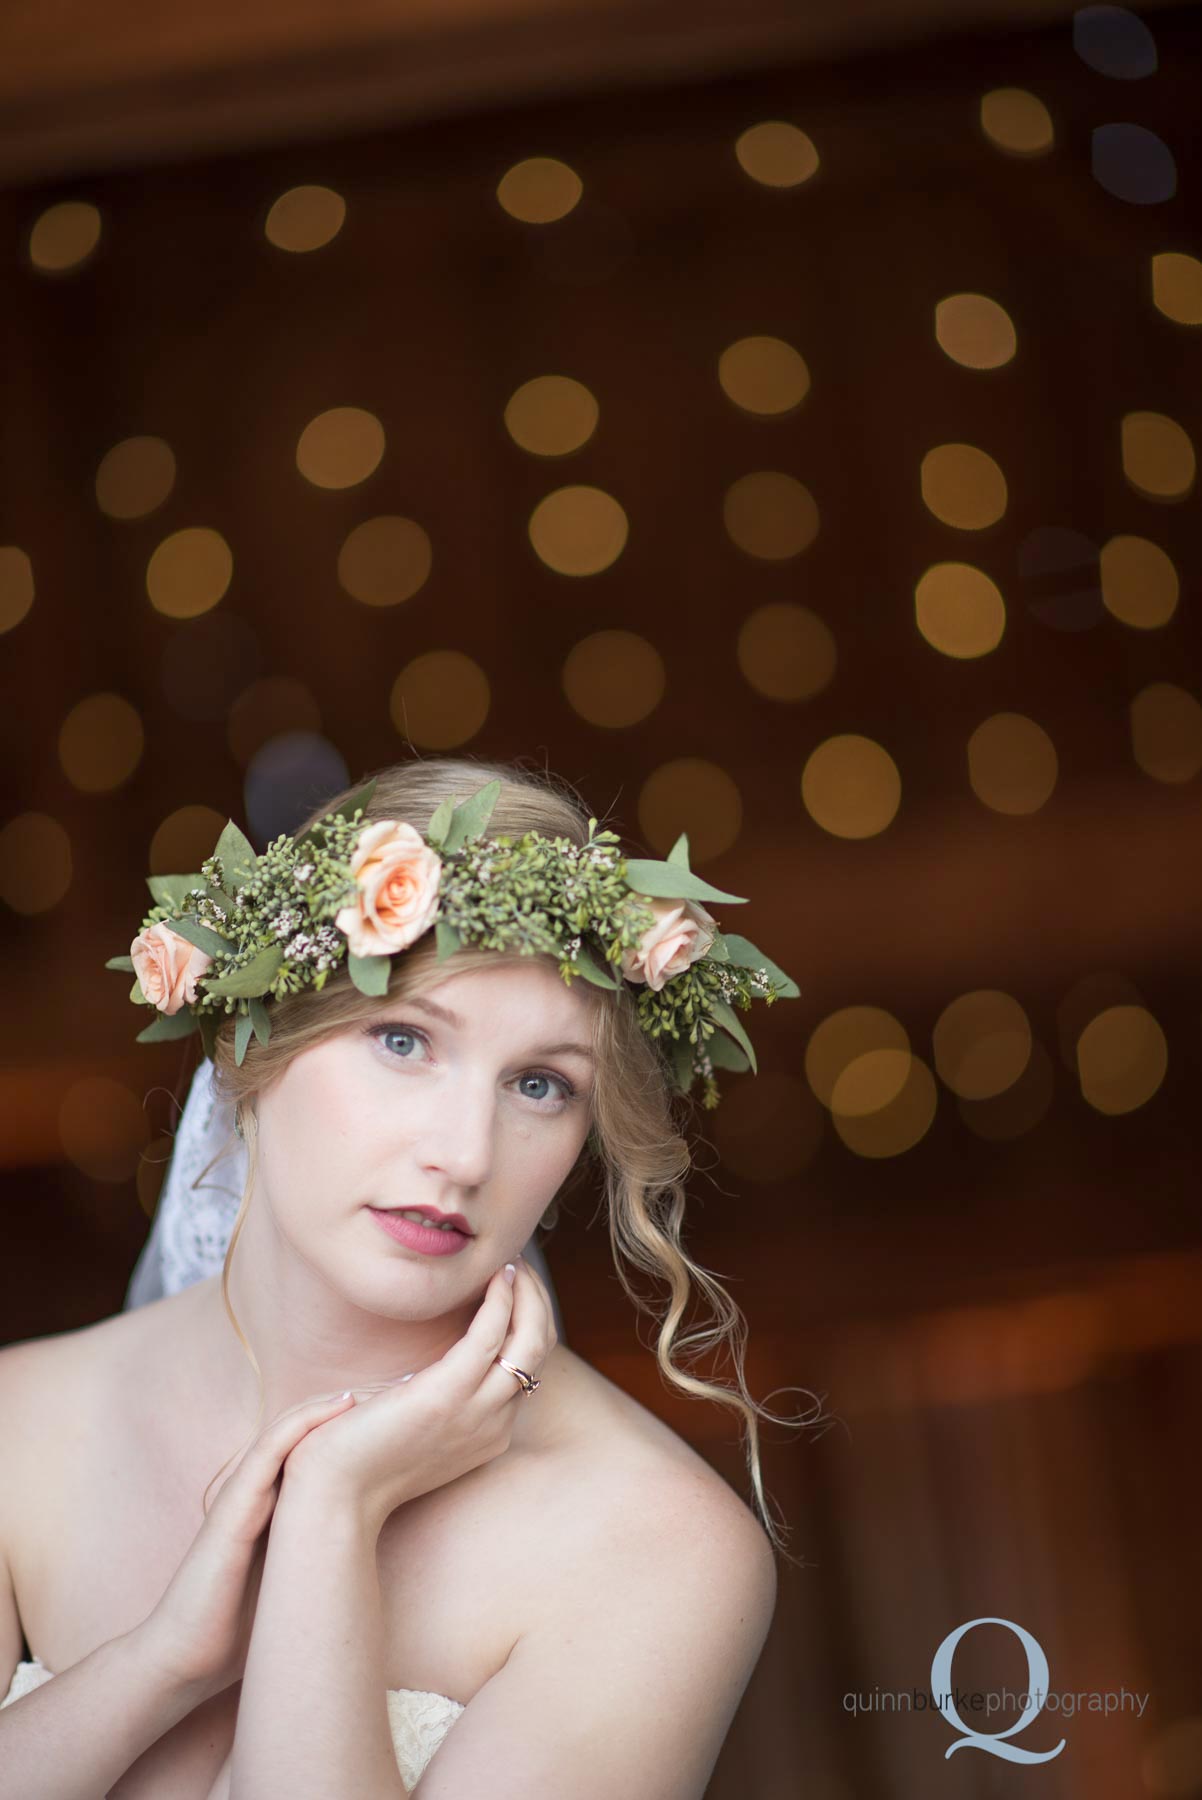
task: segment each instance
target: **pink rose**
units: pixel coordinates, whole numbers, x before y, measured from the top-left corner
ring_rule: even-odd
[[[197,999],[196,983],[214,961],[208,953],[193,945],[162,921],[142,930],[132,943],[130,953],[141,990],[147,1000],[165,1014],[172,1015]]]
[[[621,966],[624,977],[658,991],[671,979],[707,953],[717,933],[717,923],[703,907],[692,901],[640,896],[639,903],[652,909],[656,915],[655,923],[645,932],[638,945],[624,953]]]
[[[352,953],[362,956],[388,954],[407,947],[431,925],[437,912],[441,859],[408,823],[385,820],[368,825],[360,835],[349,868],[360,889],[355,902],[336,913],[335,924],[346,936]]]

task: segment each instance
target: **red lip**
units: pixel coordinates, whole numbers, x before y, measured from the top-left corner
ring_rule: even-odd
[[[426,1204],[422,1203],[395,1209],[371,1209],[379,1211],[415,1211],[439,1224],[448,1223],[453,1226],[464,1235],[470,1237],[475,1235],[465,1218],[457,1213],[447,1213]]]

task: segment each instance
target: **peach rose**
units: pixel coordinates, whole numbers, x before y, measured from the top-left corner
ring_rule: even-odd
[[[656,915],[655,923],[645,932],[638,945],[623,954],[621,969],[626,979],[647,985],[658,992],[668,981],[706,954],[717,933],[717,923],[703,907],[692,901],[640,896],[639,903],[650,907]]]
[[[349,869],[359,888],[355,902],[336,913],[335,924],[346,936],[352,953],[362,956],[388,954],[407,947],[432,924],[437,911],[441,858],[408,823],[385,820],[369,824],[359,836]]]
[[[161,921],[142,930],[131,945],[130,954],[142,993],[148,1001],[165,1014],[172,1015],[197,999],[196,981],[211,965],[213,958]]]

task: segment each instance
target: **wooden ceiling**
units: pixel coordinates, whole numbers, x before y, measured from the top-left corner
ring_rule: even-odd
[[[1071,0],[847,0],[837,7],[795,0],[495,0],[207,0],[207,5],[173,9],[145,0],[9,0],[0,23],[0,184],[50,182],[76,173],[307,139],[513,102],[638,84],[703,79],[805,58],[836,58],[925,38],[1039,27],[1073,15]]]

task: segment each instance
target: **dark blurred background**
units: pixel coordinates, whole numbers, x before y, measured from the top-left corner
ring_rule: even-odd
[[[764,1476],[805,1568],[782,1567],[778,1617],[710,1786],[714,1798],[1042,1794],[1049,1800],[1202,1794],[1198,1407],[1202,1391],[1199,1147],[1202,729],[1196,445],[1202,425],[1202,9],[868,3],[799,7],[239,4],[167,21],[128,1],[95,15],[71,3],[10,12],[0,90],[3,382],[0,538],[3,1256],[0,1298],[6,1340],[69,1330],[118,1310],[153,1211],[196,1046],[136,1047],[126,979],[108,972],[147,908],[144,874],[194,868],[232,815],[261,847],[329,791],[412,749],[526,758],[564,774],[642,852],[663,855],[683,828],[705,877],[751,899],[737,925],[800,980],[802,999],[756,1012],[760,1077],[724,1077],[720,1111],[697,1116],[691,1252],[726,1279],[750,1321],[750,1387],[783,1411],[817,1392],[836,1423],[802,1439],[768,1428]],[[1043,1713],[1012,1741],[1062,1755],[1029,1768],[965,1748],[938,1715],[873,1711],[874,1695],[928,1687],[939,1642],[970,1619],[1011,1619],[1039,1640],[1056,1692],[1109,1695],[1114,1712]],[[666,1392],[614,1272],[593,1197],[567,1205],[545,1246],[574,1348],[674,1426],[746,1493],[729,1415]],[[1026,1685],[1020,1641],[998,1624],[973,1630],[955,1652],[959,1686]]]

